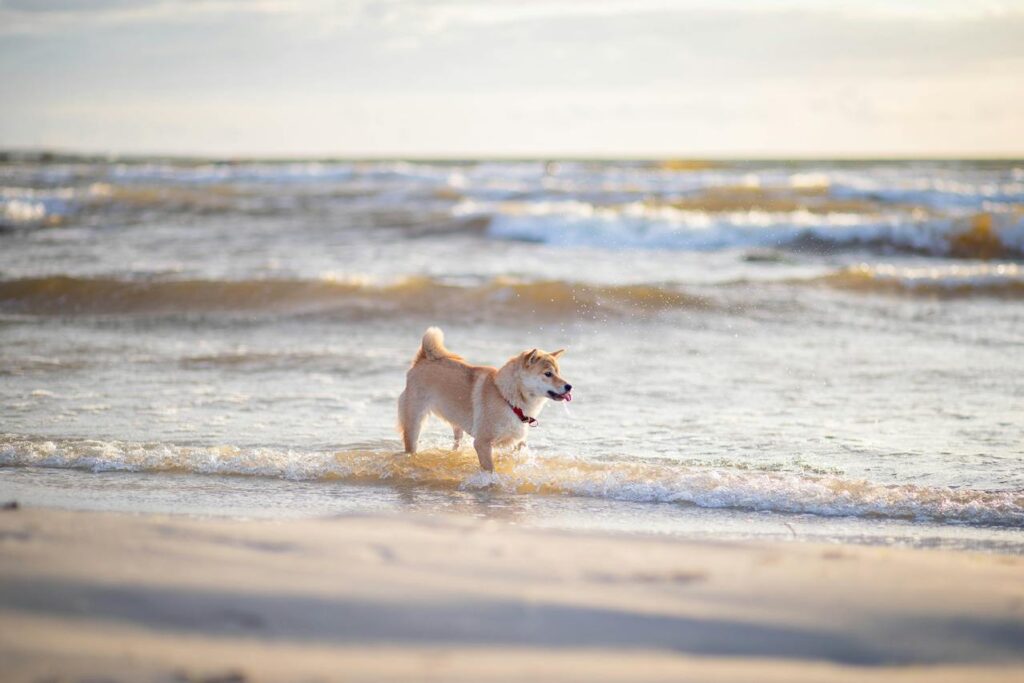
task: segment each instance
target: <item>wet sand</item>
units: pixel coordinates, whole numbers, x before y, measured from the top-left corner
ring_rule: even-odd
[[[716,681],[1019,680],[1024,676],[1024,559],[1009,556],[800,543],[696,543],[652,536],[587,534],[534,530],[462,517],[353,517],[296,521],[233,521],[18,508],[0,513],[0,654],[6,680],[144,680],[327,681],[712,680]]]

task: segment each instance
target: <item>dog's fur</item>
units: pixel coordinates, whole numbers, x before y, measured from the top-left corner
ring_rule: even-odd
[[[528,427],[515,413],[514,408],[520,408],[524,415],[535,418],[542,410],[546,400],[571,400],[571,386],[559,374],[558,358],[565,350],[548,353],[535,349],[518,354],[500,368],[472,365],[446,349],[442,331],[434,326],[427,330],[407,376],[406,387],[398,401],[399,426],[406,453],[415,454],[422,424],[426,416],[431,413],[452,424],[456,450],[465,431],[472,436],[481,467],[488,471],[493,471],[492,450],[495,446],[524,445]]]

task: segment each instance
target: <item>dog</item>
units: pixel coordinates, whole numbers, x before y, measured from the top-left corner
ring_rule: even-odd
[[[500,368],[472,365],[445,348],[443,332],[437,327],[427,329],[407,375],[405,389],[398,399],[398,422],[406,453],[415,454],[422,423],[428,414],[434,414],[452,425],[455,449],[459,449],[464,432],[472,435],[481,468],[489,472],[493,471],[492,451],[496,446],[524,446],[528,428],[537,424],[536,418],[548,400],[572,401],[572,386],[559,375],[558,359],[565,349],[547,353],[534,348],[511,358]]]

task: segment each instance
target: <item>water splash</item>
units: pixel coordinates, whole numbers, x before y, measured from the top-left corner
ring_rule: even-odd
[[[499,453],[494,474],[480,471],[473,451],[427,450],[412,456],[389,450],[302,451],[268,448],[241,448],[233,446],[179,446],[174,444],[87,440],[46,440],[7,435],[0,437],[0,466],[27,466],[82,469],[91,471],[168,472],[262,476],[304,481],[343,481],[347,483],[455,491],[491,488],[513,495],[582,496],[620,501],[670,503],[703,507],[840,516],[892,518],[1020,527],[1024,525],[1024,491],[988,491],[902,484],[885,485],[828,474],[774,472],[724,467],[694,466],[669,460],[626,458],[586,459],[563,455],[541,455],[528,451]]]

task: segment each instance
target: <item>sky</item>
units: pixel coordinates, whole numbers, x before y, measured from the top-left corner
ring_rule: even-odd
[[[0,0],[0,146],[83,152],[228,156],[591,157],[1024,156],[1024,0],[861,0],[854,2],[803,0]]]

